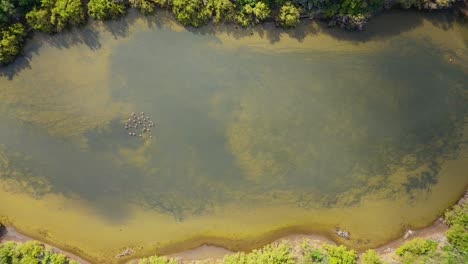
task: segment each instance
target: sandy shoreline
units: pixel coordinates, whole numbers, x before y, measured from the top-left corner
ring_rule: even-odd
[[[442,221],[438,220],[435,223],[428,227],[417,230],[412,230],[413,234],[405,239],[404,236],[375,249],[385,260],[391,260],[394,256],[393,251],[408,239],[416,237],[429,238],[439,241],[445,240],[445,233],[448,228]],[[200,260],[217,262],[216,261],[222,260],[225,255],[236,253],[220,246],[206,244],[195,248],[167,255],[168,257],[181,259],[182,263],[193,263]],[[334,241],[324,236],[318,235],[290,234],[273,242],[287,241],[293,245],[297,245],[302,242],[303,239],[308,239],[312,245],[318,246],[324,243],[330,243],[335,244]],[[6,232],[0,239],[0,244],[8,241],[21,242],[29,241],[34,239],[18,232],[12,227],[7,227]],[[56,251],[66,255],[70,258],[84,264],[89,264],[93,263],[84,259],[79,256],[61,249],[55,246],[42,242],[40,242]],[[133,259],[127,262],[129,263],[138,259]]]
[[[395,257],[394,250],[401,245],[407,240],[416,237],[426,238],[441,242],[446,242],[445,232],[448,230],[448,226],[444,223],[442,217],[435,221],[432,225],[420,229],[412,230],[408,236],[408,231],[401,237],[391,241],[375,249],[382,257],[386,261],[391,262]],[[184,264],[191,264],[200,261],[207,261],[215,263],[223,259],[224,256],[235,252],[220,246],[205,244],[195,248],[167,255],[165,256],[172,258],[177,258]],[[331,239],[321,235],[290,234],[274,241],[271,243],[286,241],[296,246],[305,239],[308,239],[311,245],[316,246],[326,243],[337,244]],[[0,244],[9,241],[20,242],[24,242],[36,239],[20,233],[12,227],[7,227],[5,233],[0,235]],[[46,243],[40,242],[56,251],[65,254],[70,258],[84,264],[91,264],[92,262],[88,261],[77,255]],[[468,189],[457,203],[457,204],[468,203]],[[135,262],[138,258],[127,260],[125,263]],[[115,262],[120,262],[117,257]]]

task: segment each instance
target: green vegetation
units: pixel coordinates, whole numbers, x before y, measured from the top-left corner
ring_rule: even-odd
[[[295,258],[292,252],[292,247],[287,243],[279,243],[281,244],[268,245],[261,249],[255,250],[248,254],[242,253],[238,253],[231,255],[226,256],[223,260],[223,263],[228,264],[284,264],[292,264],[296,263]]]
[[[129,0],[130,5],[131,7],[139,9],[139,11],[143,14],[150,14],[154,12],[155,10],[155,6],[153,2],[149,0]]]
[[[373,250],[367,250],[367,251],[360,255],[360,262],[363,264],[382,264],[384,263],[381,258],[379,254]]]
[[[31,11],[26,14],[26,19],[29,25],[34,29],[46,32],[59,32],[69,25],[73,26],[83,23],[85,18],[84,15],[83,6],[81,0],[42,0],[39,8],[34,7]]]
[[[171,10],[178,21],[187,26],[201,27],[212,21],[216,23],[223,21],[236,23],[244,27],[257,24],[268,19],[272,20],[271,14],[275,14],[277,25],[287,29],[298,25],[301,14],[308,15],[328,20],[330,25],[336,25],[350,30],[361,29],[366,22],[369,16],[384,8],[384,0],[239,0],[0,0],[0,32],[2,32],[2,38],[0,64],[6,64],[12,61],[16,55],[20,53],[24,38],[24,32],[29,32],[29,28],[39,31],[51,33],[59,32],[70,26],[74,26],[84,23],[87,15],[99,20],[113,19],[124,15],[128,6],[138,9],[142,14],[151,14],[158,8],[163,8]],[[395,2],[404,8],[433,9],[448,8],[456,0],[400,0]],[[21,34],[10,32],[17,32],[20,24],[24,26]]]
[[[170,259],[166,257],[152,256],[151,257],[140,259],[138,262],[138,264],[177,264],[178,262],[174,259]]]
[[[259,1],[259,2],[254,1],[250,1],[256,3],[248,3],[240,6],[239,11],[236,16],[235,20],[241,25],[245,27],[245,26],[258,24],[259,23],[267,18],[270,13],[270,10],[267,4],[263,2]]]
[[[30,242],[23,243],[7,242],[0,244],[0,263],[5,264],[78,264],[78,262],[71,260],[66,256],[62,254],[54,252],[50,249],[47,248],[42,244],[36,241],[28,241]]]
[[[195,27],[199,27],[206,24],[209,20],[211,16],[211,10],[205,5],[203,0],[173,0],[173,6],[172,10],[176,18],[184,25],[190,25]]]
[[[415,238],[408,241],[396,250],[395,252],[400,258],[402,262],[406,264],[431,263],[444,263],[449,264],[464,263],[468,263],[468,208],[467,204],[458,204],[445,214],[445,221],[449,226],[449,230],[446,232],[447,242],[438,242],[427,239]]]
[[[209,0],[208,4],[208,8],[213,11],[212,12],[213,21],[214,23],[218,23],[221,21],[233,21],[235,17],[235,7],[234,3],[229,0]]]
[[[299,9],[290,2],[287,2],[280,8],[278,18],[277,16],[277,21],[280,26],[284,28],[289,28],[294,27],[299,23],[300,11]]]
[[[403,262],[408,264],[413,263],[424,263],[428,262],[432,257],[433,259],[437,248],[437,244],[435,241],[428,239],[415,238],[408,241],[400,247],[396,249],[395,253],[400,256]]]
[[[97,18],[95,19],[102,20],[113,19],[125,14],[125,5],[123,1],[105,0],[89,0],[88,5],[88,14],[92,17]]]
[[[20,52],[22,44],[24,40],[25,34],[25,29],[23,25],[19,23],[16,23],[11,25],[0,31],[0,38],[1,36],[0,45],[0,64],[6,64],[12,61],[19,52]]]

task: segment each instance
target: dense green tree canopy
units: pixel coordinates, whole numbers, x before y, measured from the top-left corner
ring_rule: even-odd
[[[139,9],[141,13],[145,14],[149,14],[154,12],[155,11],[153,1],[149,0],[129,0],[130,5],[131,7]]]
[[[246,26],[250,24],[254,25],[259,23],[268,17],[269,13],[270,15],[270,10],[267,4],[263,2],[256,2],[253,6],[250,4],[246,4],[242,6],[236,17],[236,21],[242,26]]]
[[[93,17],[100,20],[105,20],[115,18],[120,16],[125,13],[125,5],[123,1],[117,0],[89,0],[88,5],[88,14]]]
[[[279,14],[277,18],[277,20],[278,24],[284,28],[286,28],[295,27],[299,22],[300,13],[299,9],[290,2],[288,2],[281,6]]]
[[[218,23],[223,20],[226,21],[233,21],[235,16],[235,7],[234,3],[229,0],[209,0],[208,3],[208,7],[212,12],[213,17],[213,21],[214,23]]]
[[[74,26],[83,23],[85,18],[83,7],[81,0],[41,0],[41,4],[40,7],[35,8],[26,14],[26,19],[31,27],[37,30],[47,32],[59,32],[69,25]]]
[[[211,10],[205,5],[203,0],[173,0],[173,7],[172,9],[175,16],[183,25],[190,25],[195,27],[199,27],[207,23],[211,17]]]
[[[25,34],[25,29],[23,25],[19,23],[15,23],[4,29],[0,31],[0,38],[1,36],[0,45],[0,64],[6,64],[12,61],[19,52],[20,52],[21,46],[24,40]]]
[[[36,241],[29,241],[24,243],[7,242],[0,244],[0,263],[11,264],[74,264],[78,264],[78,262],[71,260],[63,254],[56,253],[47,248],[42,244]]]

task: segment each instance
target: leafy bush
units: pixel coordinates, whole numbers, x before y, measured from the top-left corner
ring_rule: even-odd
[[[323,248],[324,248],[328,256],[328,263],[333,264],[353,264],[357,263],[356,260],[357,256],[356,251],[352,250],[348,250],[344,245],[337,246],[329,244],[324,244]]]
[[[321,263],[326,261],[327,259],[327,255],[322,250],[315,248],[314,249],[306,250],[304,253],[304,259],[306,262],[307,263],[311,262],[312,263]]]
[[[429,239],[415,238],[406,242],[401,246],[394,251],[401,258],[402,262],[406,264],[427,263],[430,259],[434,257],[436,252],[437,244],[435,241]]]
[[[248,262],[248,257],[245,253],[241,252],[238,252],[238,253],[227,255],[223,258],[223,264],[247,264]]]
[[[381,259],[379,254],[373,250],[367,250],[367,251],[363,253],[360,257],[360,260],[362,264],[382,264],[383,262]]]
[[[184,25],[190,25],[195,27],[199,27],[207,23],[211,17],[211,11],[205,5],[203,0],[173,0],[173,6],[172,10],[178,20]]]
[[[34,29],[46,32],[58,32],[64,29],[68,25],[77,25],[83,23],[85,18],[83,7],[81,0],[41,0],[40,8],[35,8],[26,15],[27,22]]]
[[[7,64],[14,60],[15,56],[20,53],[22,44],[23,44],[25,35],[25,29],[23,25],[19,23],[15,23],[17,24],[13,24],[0,32],[0,38],[1,36],[0,45],[0,64]]]
[[[208,4],[208,8],[212,11],[213,17],[213,22],[218,23],[223,20],[226,21],[230,21],[234,20],[235,14],[235,5],[229,0],[209,0]]]
[[[93,17],[100,20],[105,20],[119,17],[125,13],[125,6],[123,1],[117,0],[90,0],[88,3],[88,14]]]
[[[435,251],[437,244],[435,241],[429,239],[415,238],[406,242],[401,246],[395,250],[395,253],[400,256],[402,256],[407,253],[417,255],[427,255]]]
[[[45,9],[37,9],[35,8],[26,15],[26,19],[28,23],[33,29],[44,32],[48,32],[50,33],[54,31],[54,25],[51,23],[50,18],[50,11]]]
[[[145,14],[149,14],[154,12],[154,5],[152,1],[150,0],[129,0],[130,5],[131,7],[139,9],[141,13]]]
[[[267,245],[261,249],[255,250],[248,254],[242,253],[238,253],[230,255],[225,256],[223,260],[224,264],[295,264],[295,259],[291,251],[291,246],[287,243],[281,243],[276,245]]]
[[[244,5],[238,13],[235,18],[238,23],[244,27],[249,25],[250,24],[257,24],[263,20],[267,18],[270,13],[270,10],[268,6],[263,2],[256,2],[254,6],[252,6],[249,4]]]
[[[454,248],[460,251],[464,254],[468,254],[468,233],[467,229],[462,226],[458,224],[454,224],[446,233],[446,235],[449,242]]]
[[[464,228],[468,228],[468,204],[457,204],[450,210],[445,213],[445,222],[450,226],[457,224],[463,226]]]
[[[78,264],[78,262],[69,259],[64,254],[57,253],[45,248],[42,244],[36,241],[29,241],[25,243],[8,242],[0,244],[0,263],[11,264],[9,263],[17,264],[38,264],[42,263],[53,264]]]
[[[138,264],[177,264],[177,261],[174,259],[170,259],[166,257],[155,256],[151,256],[151,257],[140,259],[138,262]]]
[[[295,27],[299,22],[300,12],[298,8],[294,6],[291,2],[286,2],[285,4],[281,6],[279,14],[277,18],[277,20],[278,24],[284,28],[286,28]]]

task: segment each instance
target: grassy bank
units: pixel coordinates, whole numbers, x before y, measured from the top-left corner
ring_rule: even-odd
[[[257,24],[265,20],[275,21],[278,26],[285,28],[291,28],[296,26],[302,18],[315,18],[327,20],[331,26],[339,26],[350,30],[361,29],[371,15],[390,7],[397,6],[402,8],[433,9],[449,8],[456,0],[292,0],[288,1],[284,0],[18,0],[1,0],[0,5],[0,65],[4,65],[13,61],[21,52],[25,41],[30,32],[37,31],[47,32],[51,34],[59,32],[71,27],[84,24],[89,17],[99,20],[115,19],[125,14],[128,8],[136,8],[144,14],[152,14],[157,9],[166,9],[172,12],[177,20],[185,26],[200,27],[210,22],[217,23],[236,23],[244,27]]]

